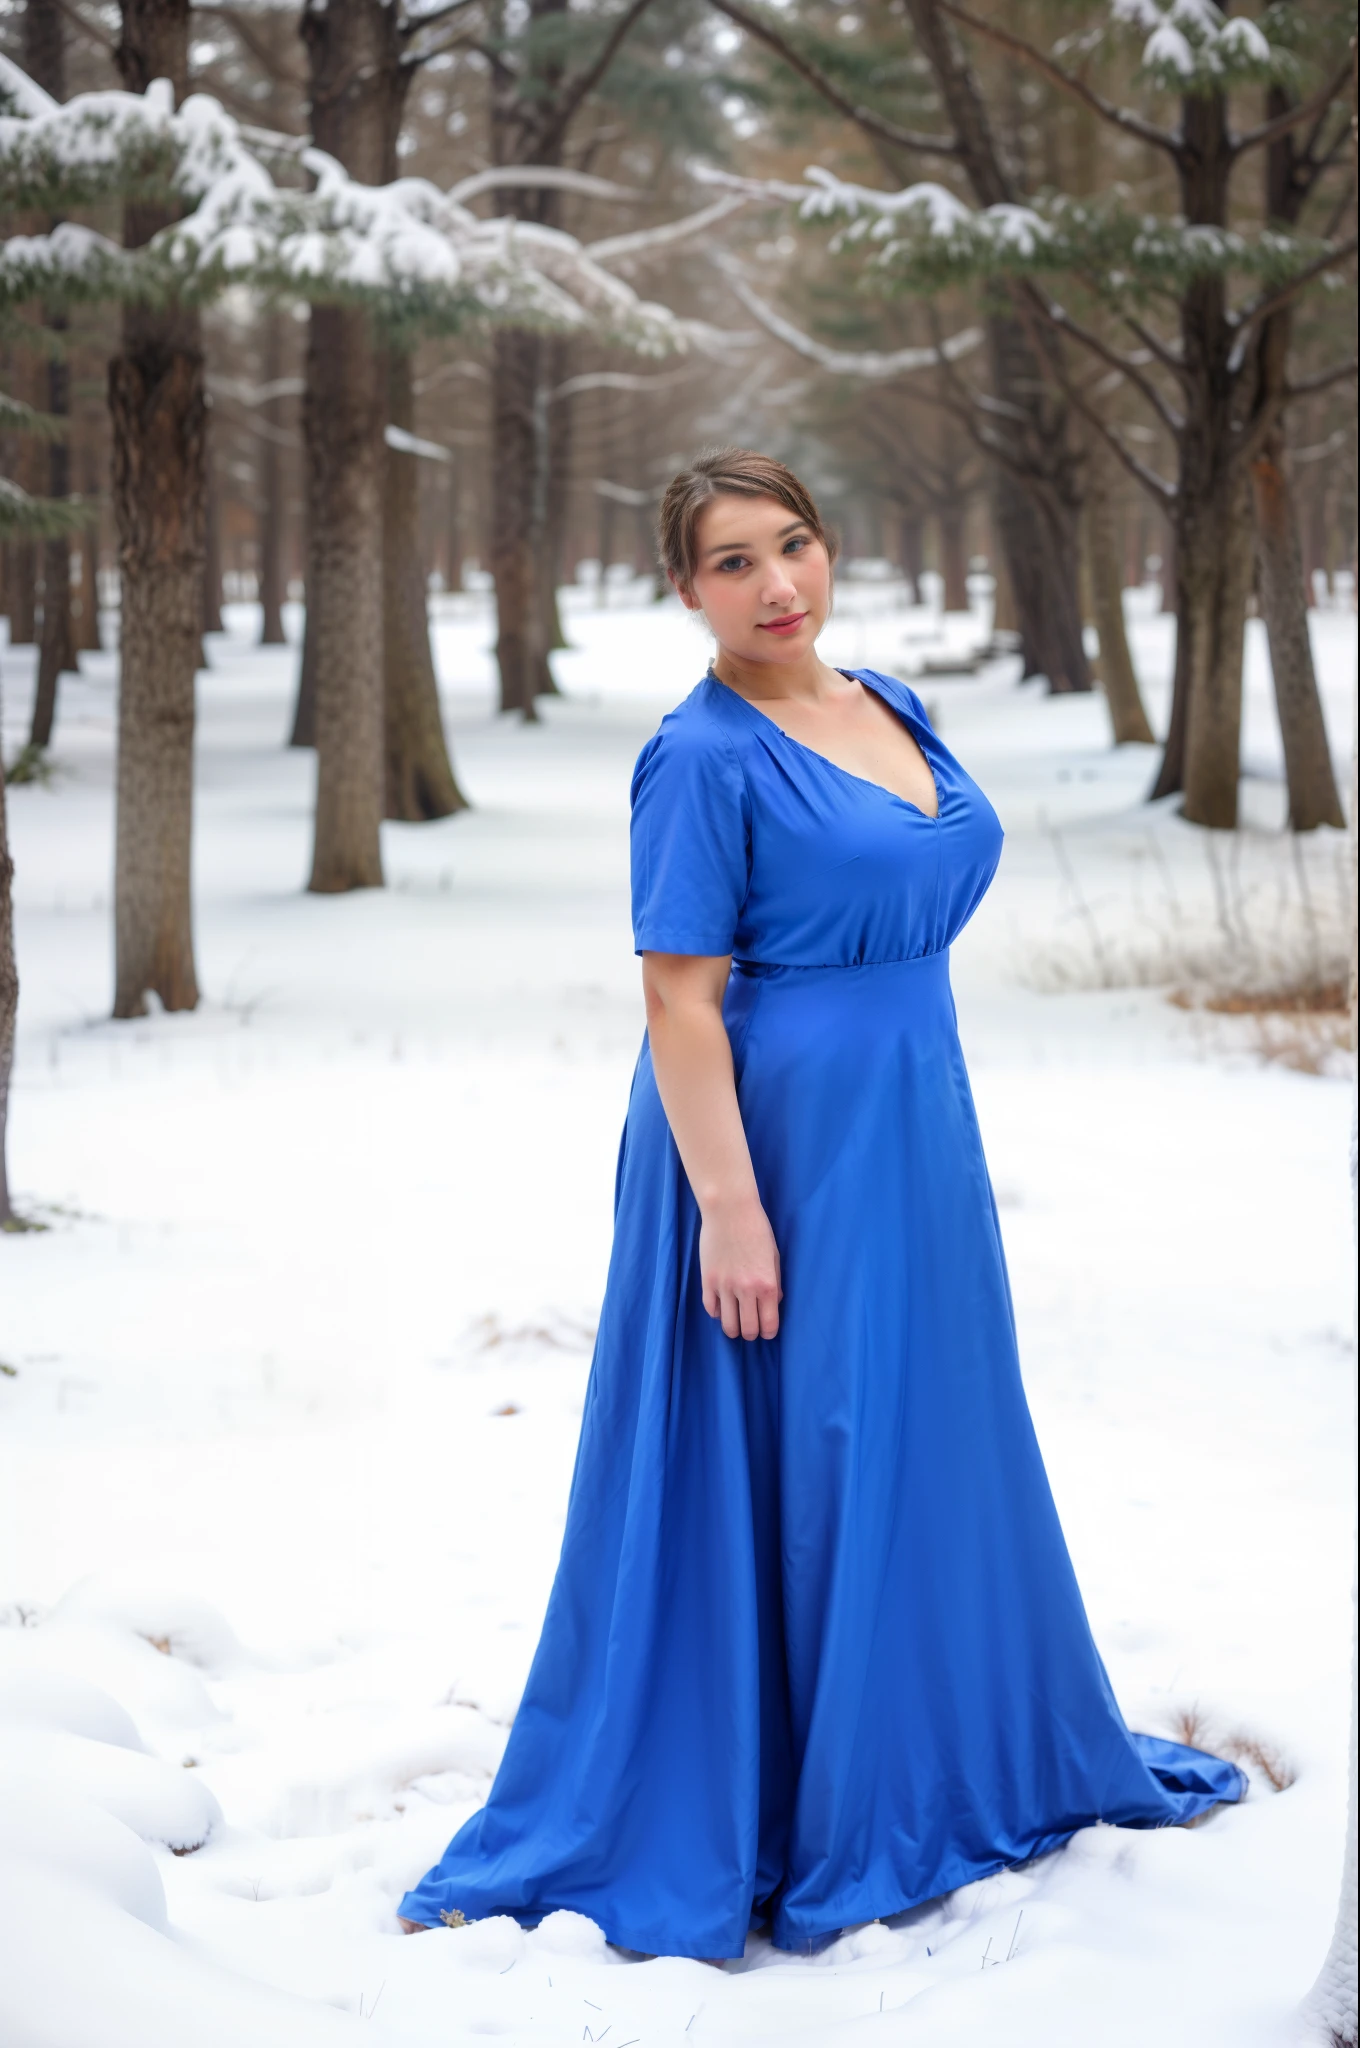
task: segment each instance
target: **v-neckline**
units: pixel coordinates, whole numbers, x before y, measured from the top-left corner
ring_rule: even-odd
[[[938,824],[941,810],[941,790],[934,766],[924,744],[915,730],[915,723],[899,705],[857,671],[836,670],[848,680],[854,680],[884,703],[914,739],[930,775],[936,798],[936,809],[933,814],[900,793],[869,778],[857,775],[817,749],[811,747],[790,733],[752,701],[723,681],[710,666],[707,676],[775,731],[789,744],[849,781],[872,790],[912,812],[927,823]]]

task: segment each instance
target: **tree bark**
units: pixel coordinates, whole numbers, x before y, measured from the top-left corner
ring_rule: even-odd
[[[212,461],[210,435],[205,445],[204,558],[202,601],[202,633],[223,631],[221,611],[222,591],[222,567],[219,488]]]
[[[1308,831],[1325,824],[1343,828],[1345,822],[1328,743],[1312,656],[1297,524],[1286,462],[1283,432],[1277,429],[1251,467],[1261,603],[1268,634],[1275,693],[1285,758],[1291,830]]]
[[[0,763],[0,1228],[12,1226],[15,1220],[10,1193],[7,1162],[7,1113],[14,1052],[19,985],[13,937],[12,890],[14,868],[8,845],[4,767]]]
[[[538,598],[549,693],[558,692],[546,654],[567,647],[559,610],[557,592],[562,576],[573,466],[573,402],[569,397],[553,402],[552,393],[565,381],[569,368],[569,347],[561,337],[544,339],[540,364],[539,441],[540,474],[539,487],[543,502],[543,540],[539,551],[540,577]]]
[[[1243,650],[1247,604],[1253,575],[1248,480],[1235,463],[1219,481],[1217,493],[1188,497],[1181,509],[1177,544],[1178,632],[1187,642],[1184,666],[1178,659],[1177,678],[1184,693],[1184,817],[1191,823],[1223,830],[1235,829],[1238,817]]]
[[[310,315],[303,414],[308,508],[308,634],[315,666],[316,822],[310,889],[324,894],[382,884],[380,828],[384,796],[382,532],[386,390],[383,366],[367,314],[350,306],[314,306]],[[313,139],[359,181],[377,185],[387,176],[408,75],[402,71],[399,14],[376,0],[307,0],[300,25],[308,66],[308,97]]]
[[[451,592],[464,590],[463,564],[465,552],[462,495],[463,476],[461,459],[455,451],[448,470],[445,524],[446,589]]]
[[[262,424],[271,431],[260,437],[257,479],[258,504],[258,572],[261,609],[260,645],[283,645],[287,642],[281,613],[285,594],[283,482],[279,443],[272,436],[278,429],[276,401],[267,400],[262,409]],[[282,377],[282,319],[276,310],[265,315],[263,366],[263,380],[268,388]]]
[[[113,436],[113,492],[118,531],[122,590],[115,866],[115,1017],[144,1015],[149,991],[169,1010],[193,1009],[199,999],[193,956],[190,887],[195,680],[201,642],[206,406],[199,319],[192,310],[130,306],[124,311],[121,350],[109,366],[109,399]],[[142,93],[154,78],[169,78],[179,99],[187,86],[188,0],[126,0],[117,62],[125,88]],[[158,206],[129,204],[125,210],[124,244],[140,247],[172,217]]]
[[[418,456],[389,446],[385,450],[383,550],[385,817],[412,822],[433,820],[467,807],[451,766],[442,725],[438,691],[429,638],[427,593],[419,546]],[[388,420],[409,433],[414,422],[414,400],[410,354],[395,350],[388,356]]]
[[[360,309],[316,305],[311,309],[304,414],[311,538],[309,550],[309,629],[314,639],[317,776],[314,852],[309,888],[322,894],[382,885],[380,823],[383,811],[383,621],[381,531],[385,398],[368,315]]]
[[[1268,633],[1275,694],[1285,758],[1291,830],[1306,831],[1323,824],[1343,826],[1344,818],[1329,748],[1310,644],[1307,613],[1312,591],[1305,584],[1297,514],[1286,455],[1283,426],[1277,421],[1250,466],[1259,590]],[[1288,226],[1296,225],[1306,194],[1293,131],[1288,131],[1267,148],[1265,170],[1267,217]],[[1264,322],[1256,348],[1256,406],[1270,405],[1287,385],[1294,310],[1286,305]],[[1267,114],[1273,116],[1287,111],[1288,95],[1278,84],[1267,95]]]
[[[962,507],[949,507],[937,516],[943,584],[943,611],[959,613],[968,611],[966,535],[966,513]]]
[[[306,552],[304,598],[304,627],[299,662],[293,722],[288,743],[290,747],[314,748],[316,743],[317,609],[313,601],[316,579],[312,551],[309,537]]]
[[[1249,486],[1236,452],[1240,434],[1237,383],[1224,280],[1216,275],[1193,276],[1180,302],[1181,353],[1189,385],[1182,426],[1177,435],[1178,477],[1171,513],[1178,627],[1173,701],[1165,751],[1151,797],[1184,791],[1183,814],[1189,822],[1229,830],[1237,824],[1244,627],[1253,566]],[[1177,158],[1183,217],[1193,225],[1224,227],[1233,154],[1223,94],[1205,93],[1182,100],[1183,148]]]
[[[537,557],[542,528],[534,516],[538,477],[538,438],[535,410],[538,392],[539,335],[523,330],[498,327],[492,341],[492,472],[491,571],[495,584],[498,626],[496,652],[500,675],[500,708],[533,720],[535,698],[543,692],[547,660],[543,642]]]
[[[1099,674],[1109,708],[1115,744],[1154,743],[1130,653],[1125,626],[1119,542],[1115,524],[1111,474],[1102,451],[1092,446],[1090,450],[1085,499],[1085,531],[1093,607],[1099,642]]]
[[[51,741],[60,673],[75,668],[70,596],[70,542],[66,537],[53,537],[42,544],[43,616],[38,669],[29,740],[30,747],[44,749]],[[24,62],[29,76],[59,103],[66,98],[64,19],[53,0],[26,0],[23,18]],[[58,417],[70,417],[70,375],[63,344],[69,321],[61,310],[52,309],[44,313],[44,325],[54,337],[55,351],[48,359],[47,410]],[[52,498],[66,498],[70,489],[70,450],[64,439],[49,444],[47,490]],[[58,224],[55,216],[47,221],[48,232]]]
[[[99,627],[98,553],[98,531],[92,526],[81,535],[78,610],[73,607],[72,630],[77,651],[102,651]]]

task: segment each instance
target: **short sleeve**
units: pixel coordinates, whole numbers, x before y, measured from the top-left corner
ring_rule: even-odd
[[[632,784],[631,854],[632,904],[635,950],[717,957],[730,954],[749,879],[750,807],[744,776],[732,743],[721,729],[702,721],[668,719],[639,755]]]

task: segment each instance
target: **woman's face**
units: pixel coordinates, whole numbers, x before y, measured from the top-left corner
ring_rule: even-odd
[[[826,547],[790,509],[772,496],[744,497],[720,493],[703,508],[696,523],[696,567],[691,587],[677,589],[688,609],[702,611],[721,649],[750,662],[792,663],[809,655],[831,609],[831,565]]]

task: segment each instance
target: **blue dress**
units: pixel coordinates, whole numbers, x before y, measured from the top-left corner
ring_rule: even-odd
[[[415,1922],[509,1913],[529,1923],[557,1907],[588,1914],[615,1944],[650,1953],[738,1957],[750,1926],[769,1921],[778,1947],[804,1951],[844,1927],[892,1914],[1054,1847],[1096,1820],[1140,1827],[1179,1823],[1246,1790],[1236,1765],[1126,1728],[1089,1628],[1026,1405],[998,1220],[956,1026],[947,951],[991,884],[1003,837],[991,805],[932,730],[917,695],[889,676],[856,670],[916,737],[936,780],[937,818],[807,748],[710,674],[643,748],[633,781],[632,866],[636,950],[733,957],[724,1009],[756,1179],[781,1252],[784,1297],[775,1340],[729,1340],[702,1307],[696,1208],[642,1046],[618,1160],[613,1247],[557,1575],[527,1685],[490,1798],[398,1909]]]

